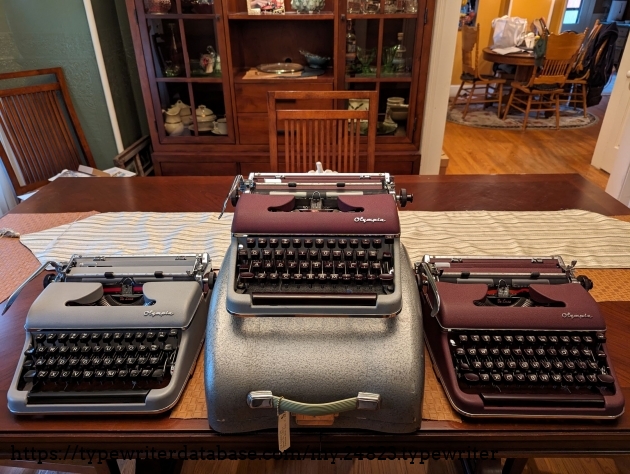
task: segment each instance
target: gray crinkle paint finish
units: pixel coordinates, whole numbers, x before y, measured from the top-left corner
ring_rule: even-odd
[[[360,392],[379,393],[383,400],[378,411],[351,411],[340,413],[331,428],[354,428],[396,433],[414,431],[420,426],[424,381],[424,356],[422,322],[419,297],[415,277],[405,249],[401,246],[401,264],[398,271],[402,272],[403,307],[401,312],[393,318],[257,317],[244,318],[231,315],[226,309],[227,286],[232,277],[229,259],[225,260],[215,284],[209,311],[206,339],[205,382],[210,427],[220,432],[230,433],[272,428],[277,426],[276,409],[249,409],[245,398],[250,391],[269,390],[275,395],[306,403],[323,403],[354,397]]]

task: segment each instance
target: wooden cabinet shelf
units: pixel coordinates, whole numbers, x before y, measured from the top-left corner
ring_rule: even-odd
[[[251,15],[246,12],[230,13],[228,15],[228,20],[241,20],[264,21],[292,21],[297,20],[301,21],[324,20],[334,20],[334,13],[323,11],[316,14],[301,14],[293,12],[288,12],[282,15],[274,15],[270,14],[260,15]]]
[[[154,166],[158,175],[217,174],[247,174],[252,171],[269,171],[267,92],[274,90],[378,90],[378,103],[369,106],[378,108],[379,121],[385,121],[388,98],[395,97],[409,105],[407,118],[400,121],[396,130],[390,135],[378,135],[376,141],[376,170],[400,174],[417,174],[420,166],[420,136],[430,48],[431,24],[425,24],[425,18],[434,18],[429,9],[434,7],[434,0],[418,0],[418,14],[346,14],[346,1],[326,0],[324,10],[316,14],[300,14],[290,9],[291,0],[284,0],[287,11],[284,15],[250,15],[246,13],[248,0],[214,0],[214,14],[184,13],[182,8],[190,6],[183,0],[171,0],[171,11],[166,14],[146,14],[143,0],[125,0],[130,23],[152,143]],[[262,63],[293,62],[307,65],[299,50],[332,58],[323,75],[305,78],[245,78],[246,71]],[[196,109],[202,105],[226,123],[227,135],[215,135],[198,124],[194,110],[183,131],[166,122],[163,112],[180,101]],[[346,108],[344,101],[300,101],[284,106],[298,108]],[[404,60],[405,73],[392,75],[391,51],[397,47],[399,33],[403,33],[404,52],[398,58],[398,68]],[[358,47],[363,51],[374,51],[371,55],[348,56],[346,35],[349,24],[353,29]],[[213,50],[220,58],[221,73],[208,73],[207,54]],[[346,67],[356,70],[369,67],[375,75],[346,75]],[[386,1],[381,0],[381,12]],[[361,65],[360,59],[370,63]]]

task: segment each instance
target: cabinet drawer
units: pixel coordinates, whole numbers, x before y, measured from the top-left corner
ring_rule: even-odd
[[[333,83],[309,83],[307,79],[303,82],[289,82],[278,79],[276,83],[266,84],[259,83],[253,84],[234,83],[237,108],[237,112],[242,113],[267,113],[267,92],[276,90],[293,91],[333,91]],[[278,103],[278,108],[305,109],[327,109],[332,108],[332,101],[324,100],[296,100],[298,101],[287,103]]]
[[[269,144],[269,133],[268,114],[239,114],[237,119],[238,121],[240,144],[248,145]]]

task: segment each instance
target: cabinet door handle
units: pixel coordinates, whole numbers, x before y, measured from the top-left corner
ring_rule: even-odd
[[[345,21],[346,20],[346,16],[345,14],[341,14],[341,18],[340,16],[341,21]]]

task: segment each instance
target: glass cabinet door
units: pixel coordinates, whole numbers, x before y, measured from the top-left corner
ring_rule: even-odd
[[[136,0],[140,32],[144,39],[146,64],[154,104],[160,104],[161,110],[155,107],[155,117],[160,143],[235,143],[234,128],[228,105],[231,101],[228,75],[223,73],[227,57],[220,12],[221,3],[209,0],[141,0]],[[163,14],[155,4],[162,5]]]

